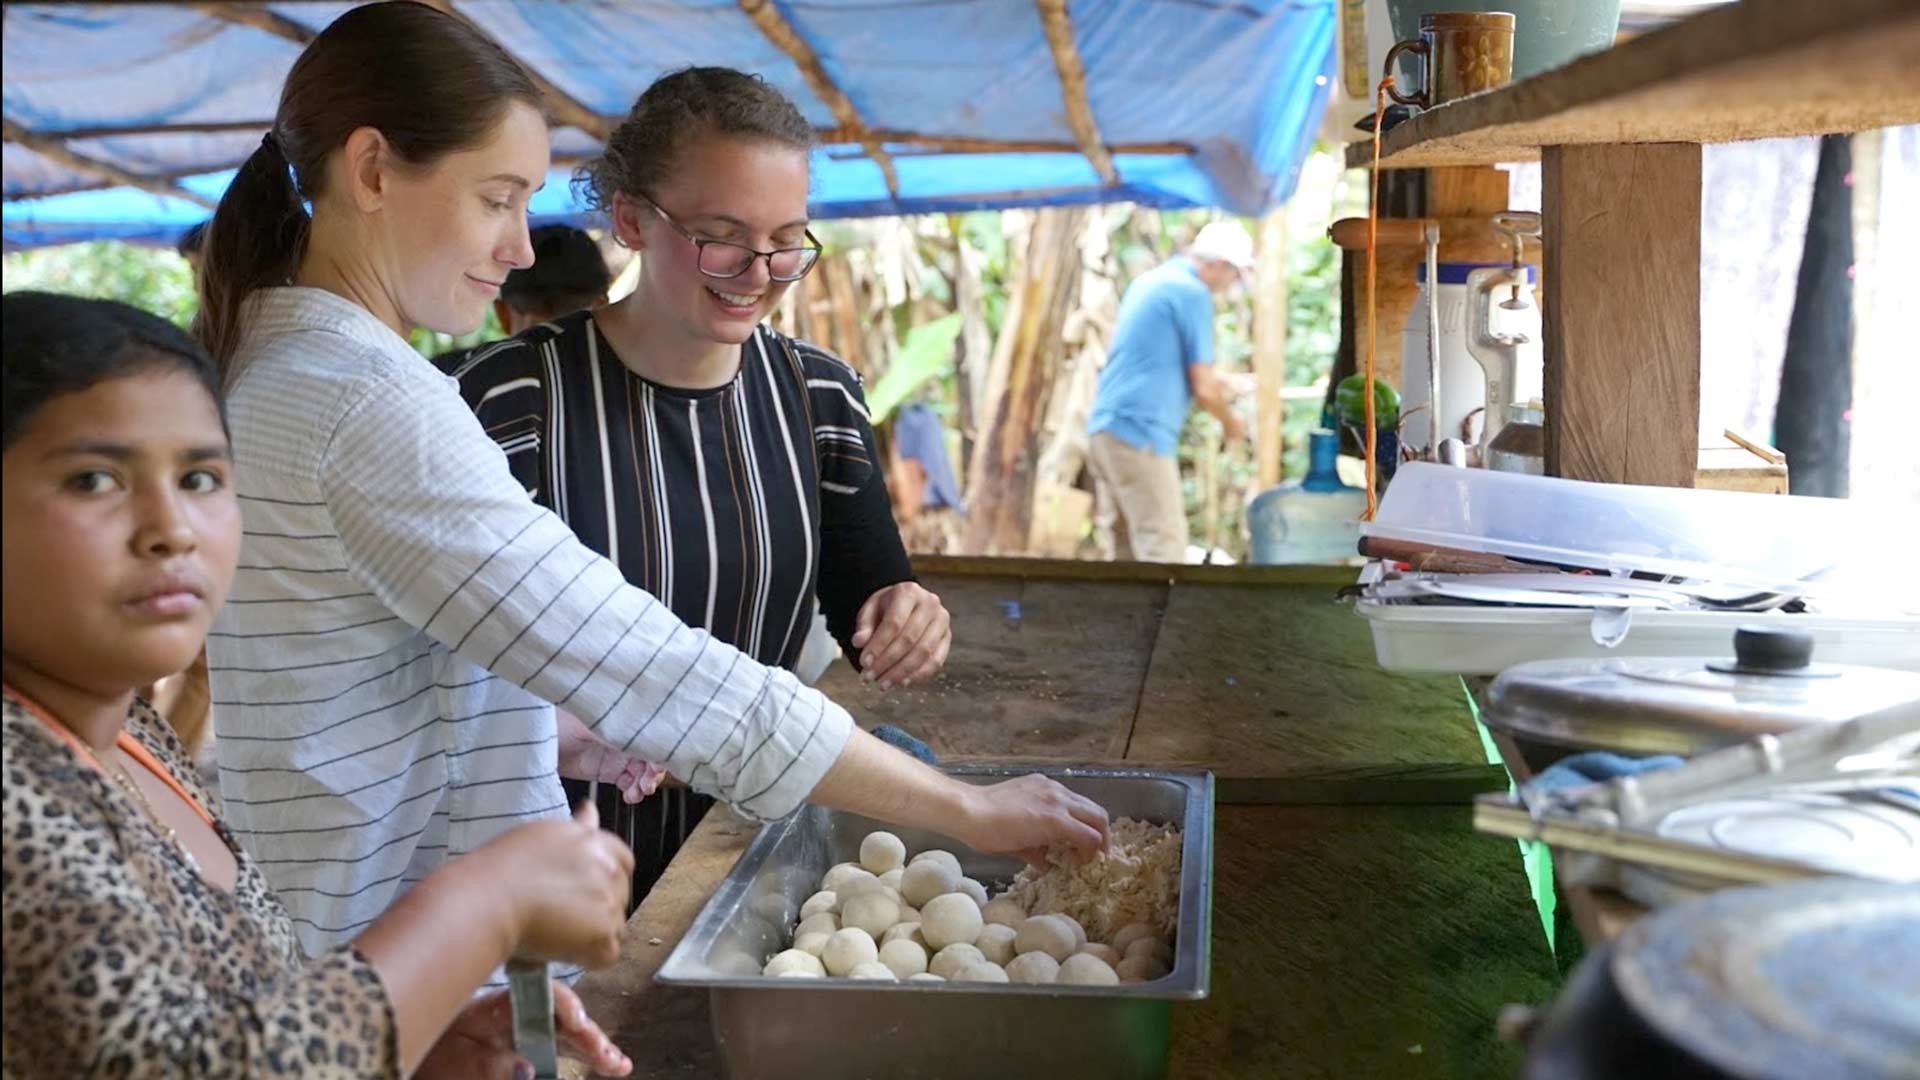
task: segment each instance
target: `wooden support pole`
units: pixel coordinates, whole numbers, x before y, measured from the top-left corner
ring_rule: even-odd
[[[1101,140],[1098,127],[1089,105],[1086,70],[1077,48],[1066,0],[1035,0],[1061,84],[1066,115],[1078,146],[1104,184],[1111,186],[1118,185],[1119,177],[1110,153]]]
[[[546,78],[530,65],[521,62],[521,67],[540,90],[548,105],[548,111],[552,118],[568,125],[576,127],[603,142],[608,138],[615,125],[615,121],[598,113]],[[463,21],[474,30],[492,40],[511,56],[512,50],[483,27],[453,6],[451,0],[421,0]]]
[[[317,36],[316,32],[297,22],[272,11],[263,5],[216,2],[195,2],[184,5],[194,11],[238,25],[253,28],[304,46]]]
[[[1700,280],[1702,151],[1698,144],[1602,144],[1543,148],[1542,193],[1546,289],[1543,301],[1547,472],[1552,475],[1582,480],[1693,487],[1698,463],[1700,391]]]
[[[795,63],[815,95],[829,107],[839,124],[860,143],[882,171],[890,195],[897,199],[900,194],[899,180],[894,163],[847,95],[834,83],[814,49],[797,32],[775,6],[773,0],[738,0],[739,7],[768,39]]]
[[[9,119],[4,124],[4,140],[22,146],[72,170],[94,176],[114,184],[132,187],[160,196],[188,201],[212,210],[217,205],[214,201],[168,181],[138,175],[115,165],[93,159],[72,151],[58,140],[35,135]]]
[[[1257,384],[1256,461],[1259,488],[1263,490],[1280,482],[1282,476],[1284,410],[1281,394],[1285,380],[1288,297],[1286,270],[1286,213],[1284,208],[1272,211],[1260,220],[1257,233],[1254,308],[1253,360]]]

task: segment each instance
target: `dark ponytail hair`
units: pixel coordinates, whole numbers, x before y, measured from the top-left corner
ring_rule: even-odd
[[[327,161],[356,129],[374,127],[405,162],[420,168],[485,141],[514,100],[542,109],[540,88],[503,49],[463,19],[412,0],[396,0],[357,7],[333,22],[306,47],[287,75],[271,132],[239,169],[210,222],[200,280],[201,306],[193,330],[214,358],[228,387],[238,379],[235,358],[243,334],[243,304],[255,290],[289,282],[304,252],[310,224],[306,206],[323,196]]]
[[[120,302],[35,291],[15,291],[0,297],[0,449],[11,448],[38,412],[58,397],[87,390],[97,384],[159,370],[179,371],[195,379],[207,390],[225,425],[226,417],[217,372],[203,348],[182,330],[165,319]]]
[[[768,141],[805,152],[814,145],[814,130],[791,100],[759,76],[724,67],[688,67],[658,78],[640,95],[627,116],[609,137],[602,155],[577,170],[574,185],[577,193],[595,210],[611,212],[616,194],[650,198],[671,174],[688,144],[702,137],[721,136]]]

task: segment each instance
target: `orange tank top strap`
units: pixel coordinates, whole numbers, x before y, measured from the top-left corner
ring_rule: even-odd
[[[209,827],[213,827],[213,817],[135,735],[122,729],[116,740],[116,747],[151,773],[185,802]],[[5,696],[38,719],[88,764],[104,775],[106,770],[91,748],[35,701],[10,686],[4,686]]]

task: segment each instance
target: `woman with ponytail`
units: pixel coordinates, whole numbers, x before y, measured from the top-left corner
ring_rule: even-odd
[[[453,384],[406,344],[415,325],[460,335],[478,327],[507,273],[530,263],[526,205],[549,168],[547,132],[534,82],[495,44],[456,15],[402,0],[353,9],[317,36],[290,70],[270,135],[237,175],[210,227],[200,331],[229,386],[236,487],[244,530],[233,594],[208,641],[223,800],[235,834],[261,862],[311,953],[350,939],[438,866],[522,822],[567,814],[557,771],[616,781],[638,794],[656,780],[643,758],[754,818],[779,818],[807,799],[945,833],[983,851],[1035,851],[1059,843],[1086,851],[1105,842],[1106,816],[1098,806],[1037,775],[984,789],[956,781],[870,738],[821,693],[682,622],[530,498]]]

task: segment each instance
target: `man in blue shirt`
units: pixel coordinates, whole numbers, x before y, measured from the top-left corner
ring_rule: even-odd
[[[1246,425],[1231,408],[1232,384],[1213,368],[1213,298],[1231,288],[1253,264],[1253,240],[1237,223],[1221,221],[1205,225],[1188,251],[1132,281],[1121,299],[1109,356],[1100,376],[1089,420],[1089,465],[1097,485],[1096,530],[1115,535],[1114,556],[1150,562],[1184,563],[1189,536],[1176,453],[1178,437],[1193,404],[1218,417],[1229,439],[1245,438]]]

